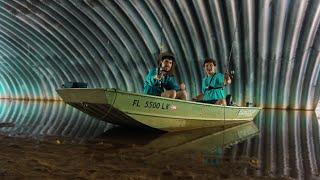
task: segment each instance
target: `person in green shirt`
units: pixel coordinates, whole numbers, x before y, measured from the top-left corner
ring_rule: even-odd
[[[185,84],[183,83],[178,86],[176,82],[174,74],[175,62],[174,56],[172,53],[168,52],[164,52],[159,54],[158,67],[150,70],[145,78],[144,83],[144,93],[146,94],[163,97],[181,99],[186,100],[187,98],[187,93],[185,89]]]
[[[204,69],[206,73],[206,77],[203,78],[202,83],[202,90],[201,94],[194,98],[192,99],[199,101],[207,103],[209,103],[221,105],[226,105],[225,95],[224,86],[228,84],[231,84],[231,79],[229,75],[225,73],[226,74],[218,73],[216,70],[216,61],[211,58],[206,58],[203,65]]]

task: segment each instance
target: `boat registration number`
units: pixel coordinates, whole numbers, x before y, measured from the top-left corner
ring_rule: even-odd
[[[160,109],[167,110],[171,108],[171,105],[167,103],[162,103],[154,101],[150,101],[140,102],[140,100],[135,99],[134,101],[133,99],[132,106],[135,107],[139,107],[146,108],[151,109],[149,108],[156,109]]]

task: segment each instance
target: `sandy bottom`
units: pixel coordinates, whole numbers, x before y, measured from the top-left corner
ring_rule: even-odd
[[[245,172],[251,171],[253,172],[259,169],[259,163],[253,159],[243,158],[236,161],[231,161],[227,159],[212,156],[208,157],[200,153],[178,153],[180,154],[158,152],[154,149],[146,147],[140,144],[131,144],[127,142],[116,141],[106,138],[92,140],[81,144],[72,142],[72,140],[65,139],[61,139],[54,137],[47,137],[41,140],[29,138],[8,137],[0,134],[0,177],[21,178],[78,179],[184,179],[224,179],[228,178],[235,179],[260,179],[269,177],[257,177],[253,175],[246,175]]]

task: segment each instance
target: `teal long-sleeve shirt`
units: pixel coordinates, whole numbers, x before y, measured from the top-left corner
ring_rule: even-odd
[[[160,96],[163,91],[164,93],[164,89],[169,90],[174,90],[178,91],[179,89],[178,85],[177,84],[173,75],[165,75],[161,80],[157,80],[153,78],[157,75],[157,68],[153,68],[155,69],[151,69],[148,74],[145,78],[144,83],[144,93],[147,94],[151,95]]]
[[[202,92],[204,96],[203,99],[205,101],[218,100],[223,99],[225,98],[225,94],[223,86],[224,86],[224,74],[220,73],[217,73],[211,76],[206,76],[202,81]],[[208,88],[210,86],[213,88]]]

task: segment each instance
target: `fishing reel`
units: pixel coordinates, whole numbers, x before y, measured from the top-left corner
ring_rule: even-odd
[[[230,76],[229,74],[230,78],[232,78],[233,80],[234,76],[235,72],[236,71],[232,70],[230,72]]]
[[[233,70],[229,71],[227,71],[225,72],[225,76],[229,76],[231,80],[232,79],[234,78],[235,71]]]

